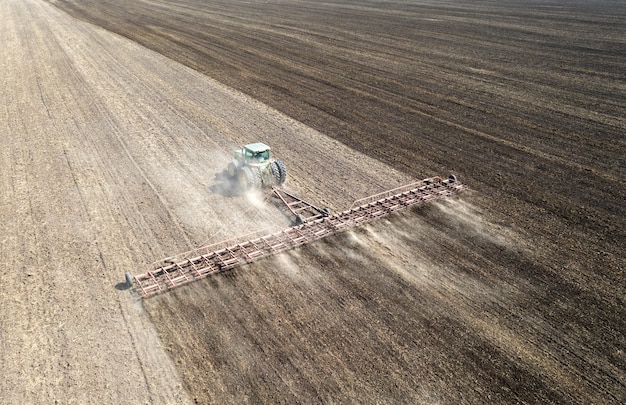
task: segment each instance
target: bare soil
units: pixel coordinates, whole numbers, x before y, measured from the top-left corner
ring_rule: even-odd
[[[626,398],[625,310],[626,156],[626,8],[619,2],[547,2],[192,1],[55,0],[59,10],[39,0],[10,0],[2,3],[0,71],[5,79],[0,164],[1,261],[7,271],[0,275],[0,337],[5,378],[0,383],[1,402],[119,402],[278,403],[346,402],[365,403],[470,403],[485,402],[622,403]],[[474,189],[459,198],[421,208],[139,303],[120,284],[124,271],[139,272],[149,262],[204,243],[288,220],[258,204],[258,197],[225,196],[214,176],[225,166],[232,147],[252,140],[266,140],[292,171],[288,187],[320,204],[341,210],[354,199],[417,178],[454,172]]]
[[[6,79],[2,91],[1,137],[0,257],[6,270],[0,276],[0,343],[4,378],[0,379],[0,403],[182,403],[188,398],[180,378],[140,301],[124,289],[123,274],[143,272],[149,263],[183,251],[273,225],[288,226],[291,220],[261,204],[262,195],[231,197],[219,177],[236,145],[262,139],[273,145],[290,169],[289,189],[331,209],[343,208],[352,199],[409,181],[409,177],[353,150],[199,73],[117,35],[71,18],[46,2],[13,0],[2,3],[1,75]],[[316,178],[324,165],[332,165],[336,171],[322,175],[337,191],[348,179],[354,186],[350,191],[324,194],[318,183],[297,181]],[[310,155],[305,161],[295,157]]]

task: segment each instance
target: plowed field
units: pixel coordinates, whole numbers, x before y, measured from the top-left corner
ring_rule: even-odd
[[[623,403],[626,398],[626,289],[624,285],[626,225],[626,8],[619,2],[232,1],[10,0],[0,3],[0,72],[2,76],[0,122],[0,264],[0,353],[3,369],[0,390],[1,403],[315,403],[319,402],[360,403]],[[271,224],[288,225],[288,219],[251,196],[230,196],[217,177],[236,145],[259,140],[268,143],[289,168],[288,188],[320,205],[339,211],[357,198],[425,177],[455,173],[473,189],[455,199],[429,205],[141,302],[122,285],[124,272],[139,273],[154,260]]]

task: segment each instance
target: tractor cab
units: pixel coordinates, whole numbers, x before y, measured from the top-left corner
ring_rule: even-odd
[[[270,147],[262,143],[252,143],[254,144],[245,145],[241,150],[236,152],[236,159],[244,162],[247,164],[257,164],[267,162],[269,162],[270,158]]]

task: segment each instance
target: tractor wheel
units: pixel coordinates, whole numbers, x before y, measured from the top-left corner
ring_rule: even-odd
[[[286,167],[283,162],[279,160],[276,160],[271,164],[272,168],[272,172],[276,181],[277,185],[281,185],[286,181],[287,175],[287,171]]]
[[[261,188],[262,182],[260,170],[249,167],[243,167],[238,173],[238,180],[240,188],[245,191],[248,190]]]
[[[254,183],[254,176],[251,169],[248,167],[244,167],[238,171],[238,183],[240,188],[245,191],[253,187]]]
[[[280,183],[280,171],[278,167],[275,162],[273,162],[270,164],[270,168],[272,175],[273,179],[273,183],[276,185],[279,185]]]
[[[230,178],[235,178],[238,168],[238,164],[237,160],[234,160],[229,163],[227,168],[227,172]]]
[[[263,187],[262,173],[261,172],[259,168],[252,168],[253,180],[253,186],[255,189],[259,189]]]
[[[128,288],[132,287],[133,281],[133,277],[129,272],[125,273],[125,278],[126,284]]]

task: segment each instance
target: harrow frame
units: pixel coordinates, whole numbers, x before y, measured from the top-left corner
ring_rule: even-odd
[[[351,206],[348,210],[332,215],[327,211],[318,208],[293,195],[277,189],[272,191],[295,216],[307,211],[311,213],[296,225],[285,229],[273,228],[258,231],[206,246],[165,259],[150,265],[146,272],[133,276],[126,272],[127,283],[142,297],[148,297],[214,274],[226,271],[277,253],[297,247],[369,222],[415,205],[421,204],[452,195],[467,188],[453,176],[444,180],[439,177],[430,178],[357,200]]]

